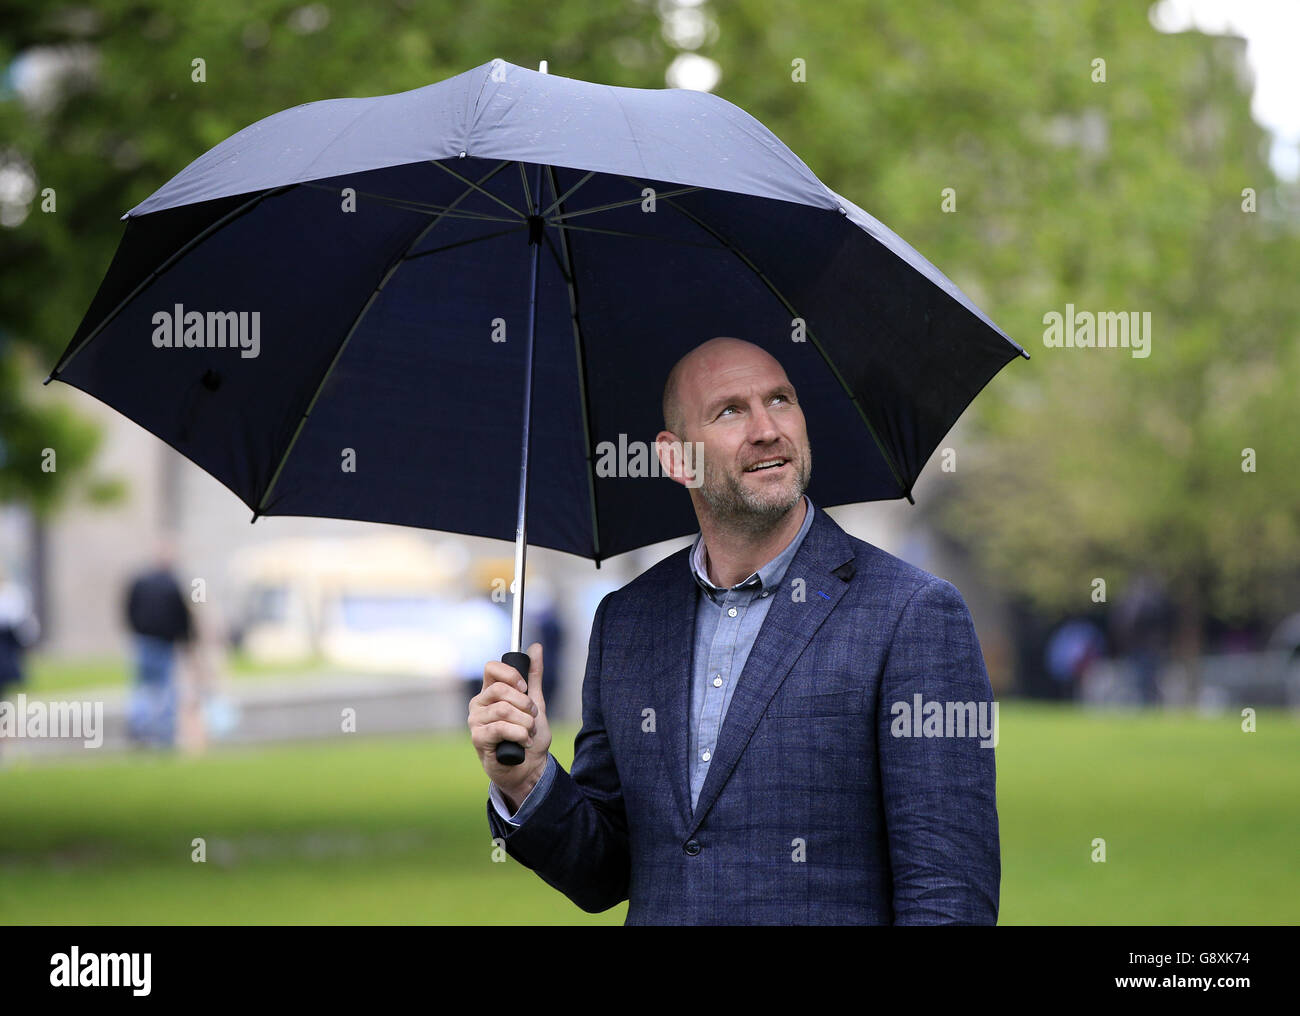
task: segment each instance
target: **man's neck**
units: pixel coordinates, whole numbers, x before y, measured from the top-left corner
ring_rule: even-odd
[[[757,534],[726,527],[714,520],[701,516],[700,523],[704,550],[703,555],[706,573],[716,587],[729,588],[744,580],[781,553],[790,544],[801,529],[808,510],[806,497],[802,497],[767,533]]]

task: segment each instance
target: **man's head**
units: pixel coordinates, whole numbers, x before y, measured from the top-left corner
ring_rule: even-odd
[[[656,440],[669,446],[698,442],[702,459],[702,483],[690,491],[698,514],[706,513],[722,526],[759,533],[772,527],[800,502],[811,475],[811,454],[804,417],[793,388],[779,362],[760,347],[733,337],[714,337],[679,359],[667,378],[663,396],[664,429]],[[670,460],[663,463],[673,477],[685,485],[680,453],[672,466],[670,452]]]

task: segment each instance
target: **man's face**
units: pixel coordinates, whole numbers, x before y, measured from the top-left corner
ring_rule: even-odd
[[[778,362],[756,347],[736,342],[703,352],[681,383],[681,406],[687,441],[702,443],[703,479],[698,491],[717,519],[747,529],[760,530],[776,522],[799,502],[811,476],[811,454],[804,417],[793,388]]]

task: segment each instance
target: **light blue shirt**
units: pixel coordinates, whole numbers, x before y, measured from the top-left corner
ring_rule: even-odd
[[[702,534],[697,536],[688,560],[699,589],[696,612],[688,765],[693,809],[703,787],[727,710],[739,678],[776,593],[813,520],[814,507],[805,494],[806,513],[799,532],[783,551],[740,583],[726,589],[714,585],[708,578]],[[549,755],[543,774],[513,817],[497,785],[489,785],[489,796],[501,818],[513,826],[521,825],[537,808],[550,789],[558,763]]]
[[[801,529],[783,551],[743,581],[725,590],[710,582],[705,565],[705,547],[698,536],[690,557],[693,574],[702,591],[697,603],[694,646],[689,763],[691,798],[694,809],[706,778],[721,728],[738,680],[774,597],[778,592],[790,564],[812,524],[813,506],[805,495],[807,509]]]

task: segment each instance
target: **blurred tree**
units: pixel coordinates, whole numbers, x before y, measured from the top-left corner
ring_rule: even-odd
[[[1034,359],[1009,364],[963,418],[956,471],[932,473],[923,515],[968,546],[999,585],[1048,609],[1081,614],[1092,608],[1093,578],[1105,578],[1112,599],[1147,567],[1163,573],[1182,607],[1184,652],[1194,653],[1206,610],[1226,616],[1283,611],[1300,575],[1300,443],[1295,438],[1300,389],[1300,196],[1266,165],[1267,133],[1251,120],[1244,41],[1197,34],[1162,35],[1148,23],[1148,4],[1085,0],[1018,5],[985,0],[942,6],[878,2],[824,5],[746,0],[717,8],[718,40],[704,51],[724,68],[716,92],[757,114],[828,183],[889,224],[970,294]],[[1067,303],[1087,312],[1150,311],[1151,355],[1139,359],[1123,348],[1048,348],[1042,340],[1050,311],[1065,315]],[[795,58],[804,60],[805,83],[791,79]],[[1255,472],[1243,471],[1245,449],[1254,449]]]

